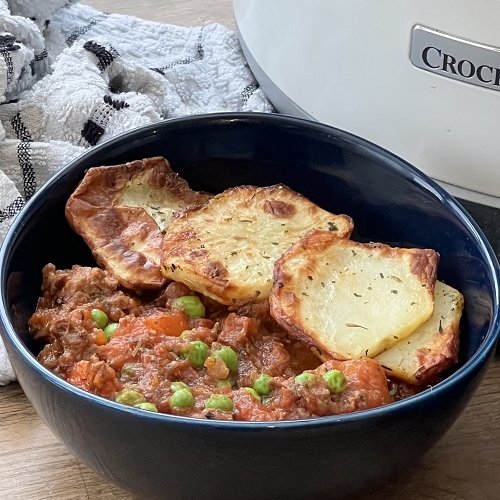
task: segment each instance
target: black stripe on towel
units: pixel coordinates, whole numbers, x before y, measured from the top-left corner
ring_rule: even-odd
[[[3,210],[0,210],[0,224],[6,220],[13,218],[22,209],[25,204],[23,197],[18,197],[9,205]]]
[[[128,108],[129,104],[126,102],[122,100],[116,100],[112,99],[112,97],[108,95],[105,95],[103,99],[105,103],[112,107],[113,109],[118,111],[124,108]]]
[[[96,55],[99,61],[98,63],[98,67],[100,71],[104,71],[119,55],[115,49],[111,47],[110,50],[103,46],[93,41],[89,41],[84,44],[84,49]]]
[[[249,99],[253,94],[259,87],[259,85],[255,84],[251,84],[247,86],[246,86],[241,93],[242,105],[246,105]]]
[[[191,57],[186,57],[176,61],[174,61],[164,66],[156,68],[150,68],[150,69],[163,75],[165,75],[165,71],[174,67],[181,65],[185,65],[193,63],[197,61],[201,61],[204,57],[203,38],[203,26],[200,30],[197,41],[196,50],[195,55]]]
[[[95,146],[99,140],[105,132],[105,129],[96,123],[89,119],[85,124],[83,129],[81,133],[83,138],[84,138],[90,146]]]
[[[30,199],[35,193],[37,188],[35,174],[33,166],[31,162],[31,141],[21,141],[18,145],[18,161],[22,172],[24,193],[26,201]]]
[[[0,51],[16,51],[20,49],[20,45],[16,43],[17,41],[17,37],[9,33],[5,33],[0,35]]]
[[[122,100],[111,99],[113,98],[109,95],[105,95],[103,98],[103,104],[98,105],[90,117],[84,125],[81,134],[84,140],[91,146],[95,146],[105,132],[110,119],[113,114],[129,107],[129,104]]]
[[[0,53],[4,59],[6,67],[7,73],[6,71],[6,76],[7,84],[9,84],[12,82],[13,72],[13,62],[10,53],[6,50],[2,50]]]
[[[11,121],[11,124],[16,135],[20,142],[18,145],[18,162],[21,168],[23,178],[24,196],[27,201],[34,194],[35,194],[37,187],[34,168],[31,162],[31,144],[32,138],[28,130],[22,120],[20,113],[17,113]]]
[[[66,41],[67,46],[72,46],[75,41],[81,36],[88,32],[91,28],[100,22],[104,21],[111,14],[107,12],[103,12],[102,14],[91,19],[87,25],[78,27],[73,30],[71,34]]]
[[[35,61],[41,61],[48,57],[48,53],[46,49],[45,49],[39,54],[35,55],[34,60]]]
[[[22,141],[31,141],[32,137],[24,124],[21,118],[20,113],[17,113],[11,121],[11,125],[18,139]]]

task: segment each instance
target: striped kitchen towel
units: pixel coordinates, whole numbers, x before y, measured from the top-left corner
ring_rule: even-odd
[[[234,32],[219,24],[191,27],[182,27],[152,22],[128,16],[105,13],[69,0],[0,0],[0,243],[13,218],[36,191],[53,175],[72,159],[87,149],[131,128],[179,116],[222,111],[274,111],[255,80],[245,60]],[[0,339],[0,385],[15,379]]]

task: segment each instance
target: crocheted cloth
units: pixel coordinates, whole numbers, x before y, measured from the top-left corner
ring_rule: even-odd
[[[247,65],[234,32],[219,24],[212,24],[201,27],[182,27],[152,22],[128,16],[101,12],[70,0],[0,0],[0,241],[2,241],[13,218],[36,191],[65,164],[86,149],[129,129],[161,120],[192,114],[226,111],[273,111],[271,105],[262,92]],[[16,379],[0,338],[0,385]]]

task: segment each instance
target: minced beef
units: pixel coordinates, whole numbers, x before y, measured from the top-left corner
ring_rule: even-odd
[[[85,390],[106,398],[150,410],[198,418],[260,421],[301,419],[333,415],[376,407],[393,401],[386,376],[378,363],[368,358],[345,361],[330,360],[323,362],[304,344],[290,337],[270,318],[268,301],[262,301],[234,310],[230,310],[194,293],[186,285],[171,283],[158,293],[139,296],[120,288],[117,281],[106,271],[98,268],[75,266],[67,270],[57,270],[51,263],[43,269],[42,295],[29,324],[33,336],[46,342],[38,357],[42,364],[67,381]],[[205,317],[193,318],[174,306],[177,297],[198,296],[206,311]],[[94,309],[104,312],[112,323],[117,323],[116,329],[109,338],[92,317]],[[345,378],[345,386],[338,392],[332,390],[323,376],[328,370],[339,370]],[[268,389],[260,394],[253,388],[256,379],[262,374],[268,377]],[[229,348],[237,361],[236,368],[219,354]],[[180,405],[174,404],[173,394],[184,387],[185,401]],[[204,352],[201,361],[188,355],[195,344]],[[295,377],[304,372],[312,374],[307,384],[298,382]],[[225,397],[223,406],[211,405],[214,396]],[[130,391],[126,398],[123,391]]]

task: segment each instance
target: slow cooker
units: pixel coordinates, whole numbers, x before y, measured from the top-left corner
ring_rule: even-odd
[[[484,230],[496,252],[500,254],[500,54],[500,0],[398,0],[354,0],[346,1],[324,0],[232,0],[241,45],[256,78],[278,112],[309,118],[352,132],[382,146],[413,164],[435,179],[462,202]]]

